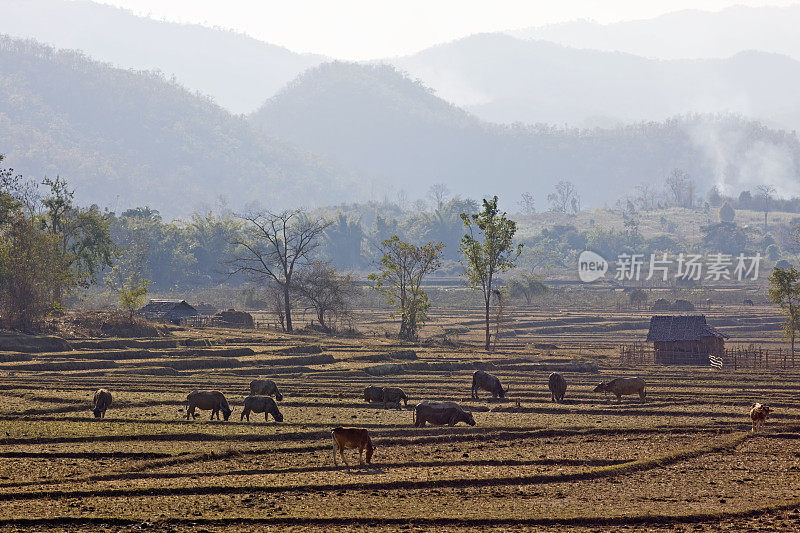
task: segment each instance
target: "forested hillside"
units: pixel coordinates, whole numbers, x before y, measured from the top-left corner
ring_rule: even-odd
[[[564,179],[574,182],[586,208],[612,203],[641,183],[663,185],[664,180],[676,167],[689,174],[703,192],[714,186],[737,191],[763,181],[774,184],[782,195],[797,194],[800,185],[800,143],[795,135],[765,127],[759,123],[728,115],[695,115],[658,122],[640,123],[612,129],[569,129],[547,126],[501,126],[485,123],[435,96],[428,88],[386,65],[369,66],[341,62],[324,64],[301,75],[251,117],[254,124],[269,135],[279,137],[363,171],[387,177],[414,199],[433,182],[444,182],[455,192],[478,199],[495,193],[513,203],[526,191],[532,192],[542,208],[556,183]]]
[[[311,205],[351,199],[359,193],[346,172],[289,145],[257,134],[245,119],[232,115],[205,97],[197,95],[155,73],[120,70],[90,60],[78,53],[55,50],[35,43],[1,37],[0,42],[0,151],[17,171],[34,178],[59,175],[68,179],[81,203],[97,203],[117,210],[151,204],[167,216],[185,215],[199,207],[215,203],[222,196],[234,209],[255,201],[267,206]]]
[[[302,71],[325,60],[321,56],[298,54],[282,47],[263,42],[243,34],[216,28],[160,21],[134,15],[131,11],[84,0],[0,0],[0,32],[19,38],[30,38],[59,48],[80,50],[94,59],[125,68],[162,71],[168,79],[174,76],[181,85],[210,96],[219,104],[235,113],[249,113]]]

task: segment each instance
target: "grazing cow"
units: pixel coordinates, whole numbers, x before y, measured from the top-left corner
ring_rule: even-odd
[[[277,401],[282,401],[283,397],[274,381],[266,379],[259,379],[251,381],[250,386],[251,395],[265,395],[269,396],[274,395]]]
[[[93,400],[93,413],[95,418],[103,418],[106,411],[112,402],[112,396],[108,390],[104,389],[98,389],[94,395]]]
[[[370,385],[364,389],[364,397],[365,401],[369,403],[374,402],[378,402],[383,401],[383,389],[384,388]]]
[[[750,417],[752,421],[752,433],[756,432],[759,428],[764,426],[765,422],[769,415],[771,411],[769,406],[758,403],[754,403],[750,411]]]
[[[250,395],[244,399],[244,408],[240,417],[240,421],[246,417],[249,423],[249,416],[250,412],[259,413],[264,413],[265,421],[268,421],[268,415],[272,415],[276,422],[283,422],[284,418],[278,409],[276,402],[270,396],[256,395]]]
[[[457,404],[453,402],[436,402],[427,400],[418,404],[415,408],[413,418],[413,423],[415,427],[424,427],[427,421],[433,425],[446,425],[453,426],[460,422],[464,422],[471,426],[477,425],[471,413],[466,412]]]
[[[643,402],[646,396],[645,387],[645,381],[637,377],[632,378],[616,378],[607,383],[602,381],[594,390],[594,392],[605,392],[606,394],[610,392],[616,395],[619,401],[621,401],[621,396],[631,394],[638,393]]]
[[[333,443],[333,458],[335,466],[338,466],[336,455],[337,448],[344,463],[349,467],[344,452],[345,448],[359,449],[359,460],[360,464],[364,465],[363,453],[366,449],[366,463],[371,465],[371,460],[375,449],[370,438],[368,430],[364,428],[350,427],[336,427],[331,432]]]
[[[473,375],[471,394],[474,399],[478,399],[477,391],[480,389],[490,392],[494,398],[504,398],[508,391],[508,389],[503,390],[500,381],[497,377],[482,370],[476,370]]]
[[[407,408],[407,396],[401,388],[395,387],[384,387],[382,391],[382,398],[385,409],[388,403],[392,403],[396,404],[398,409],[400,409],[400,401],[402,400]]]
[[[549,377],[548,387],[551,392],[551,401],[558,402],[562,402],[564,398],[565,392],[567,387],[567,383],[562,375],[558,373],[551,373]]]
[[[743,301],[743,305],[754,306],[754,302],[750,299],[744,299]]]
[[[220,391],[214,390],[207,390],[201,391],[195,390],[187,396],[186,402],[187,406],[187,412],[186,416],[187,420],[191,417],[196,418],[194,411],[197,408],[205,410],[212,410],[211,418],[213,421],[215,414],[218,420],[221,410],[225,421],[227,421],[232,411],[224,395]]]

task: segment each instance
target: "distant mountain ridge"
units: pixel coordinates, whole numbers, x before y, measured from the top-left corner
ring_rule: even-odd
[[[647,20],[604,25],[583,21],[520,30],[504,34],[478,34],[432,47],[413,55],[385,60],[435,90],[439,96],[487,121],[502,123],[545,123],[578,127],[613,127],[632,122],[664,119],[683,113],[735,113],[779,128],[800,129],[800,93],[794,90],[800,81],[800,5],[784,8],[729,8],[717,13],[686,10]],[[216,103],[237,114],[249,114],[302,72],[325,61],[325,57],[299,54],[232,31],[152,20],[121,9],[84,0],[0,0],[0,32],[33,39],[63,48],[82,50],[87,56],[127,68],[161,71],[187,88],[212,97]],[[687,56],[707,59],[678,59]]]
[[[800,94],[795,89],[800,83],[800,62],[781,55],[753,51],[740,53],[725,59],[685,60],[655,60],[625,53],[572,48],[544,41],[521,40],[504,34],[480,34],[430,48],[412,56],[390,60],[394,65],[433,88],[439,96],[474,113],[484,120],[509,124],[513,122],[563,124],[580,127],[609,126],[645,120],[662,121],[674,115],[688,113],[735,113],[779,127],[800,130]]]
[[[264,133],[288,141],[357,169],[359,173],[385,177],[399,190],[404,190],[412,197],[418,196],[433,183],[444,182],[457,193],[479,198],[497,194],[511,203],[527,190],[534,193],[541,207],[546,206],[546,196],[561,179],[574,181],[584,198],[584,205],[594,207],[613,203],[642,182],[659,183],[675,168],[685,169],[705,191],[715,184],[735,190],[768,180],[783,192],[800,193],[800,144],[796,135],[766,128],[762,124],[729,115],[689,116],[658,123],[641,123],[608,129],[568,129],[542,125],[506,127],[487,123],[436,96],[432,91],[387,65],[366,65],[336,62],[324,64],[302,74],[251,116],[252,123]]]
[[[764,7],[734,6],[719,11],[685,10],[669,13],[655,18],[602,24],[587,19],[507,31],[516,38],[545,40],[571,47],[632,53],[645,57],[664,59],[715,58],[729,57],[745,50],[757,50],[785,55],[800,61],[800,5]]]
[[[80,50],[94,59],[125,68],[162,71],[168,79],[174,76],[181,85],[212,97],[216,103],[236,113],[249,113],[302,71],[323,61],[322,56],[297,54],[285,48],[263,42],[240,33],[196,25],[170,23],[137,16],[127,10],[84,0],[0,0],[0,33],[19,38],[31,38],[58,48]]]
[[[231,208],[239,209],[251,201],[275,209],[357,199],[366,180],[324,159],[277,140],[259,135],[244,118],[232,115],[204,97],[192,93],[155,73],[120,70],[73,52],[57,51],[39,44],[0,36],[0,152],[8,156],[3,163],[32,178],[61,175],[74,187],[81,202],[91,202],[117,209],[148,205],[160,210],[167,216],[183,216],[201,207],[214,205],[220,197],[226,199]]]

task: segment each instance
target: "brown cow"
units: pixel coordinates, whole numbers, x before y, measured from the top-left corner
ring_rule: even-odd
[[[265,395],[269,396],[274,395],[277,401],[282,401],[283,397],[274,381],[266,379],[258,379],[251,381],[250,386],[251,395]]]
[[[619,401],[621,401],[621,396],[631,394],[638,393],[643,402],[646,396],[645,383],[641,378],[635,377],[631,378],[616,378],[607,383],[602,381],[594,390],[594,392],[605,392],[606,396],[610,392],[616,395]]]
[[[336,427],[331,432],[333,443],[333,458],[335,466],[338,466],[336,455],[337,448],[344,462],[349,468],[344,452],[345,448],[359,449],[359,460],[360,464],[364,465],[363,453],[366,449],[366,463],[371,465],[371,460],[375,449],[370,438],[368,430],[364,428],[350,427]]]
[[[186,402],[187,406],[187,413],[186,415],[187,421],[190,417],[195,418],[196,416],[194,412],[195,408],[212,411],[211,418],[213,420],[215,414],[219,421],[219,413],[222,412],[225,421],[227,421],[232,411],[223,393],[217,390],[207,390],[201,391],[195,390],[187,396]]]
[[[93,400],[93,412],[95,418],[103,418],[107,409],[112,404],[112,395],[105,389],[98,389],[94,395]]]
[[[756,432],[759,428],[764,426],[765,422],[769,415],[771,411],[769,406],[758,403],[754,403],[750,411],[750,417],[752,421],[752,433]]]
[[[551,401],[556,402],[563,402],[564,397],[567,386],[566,382],[562,375],[558,373],[551,373],[549,377],[548,387],[551,392]]]
[[[250,395],[244,399],[244,408],[240,418],[240,421],[246,417],[249,423],[249,416],[251,412],[258,413],[264,413],[265,421],[268,421],[268,415],[272,415],[276,422],[283,422],[284,419],[277,406],[276,402],[270,396],[256,395]]]
[[[413,423],[415,427],[424,427],[427,421],[433,425],[448,425],[453,426],[460,422],[464,422],[471,426],[477,425],[471,413],[466,412],[457,404],[453,402],[437,402],[425,400],[416,405],[413,417]]]

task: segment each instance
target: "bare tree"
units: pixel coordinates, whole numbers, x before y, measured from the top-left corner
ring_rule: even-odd
[[[428,195],[435,203],[437,209],[440,209],[447,201],[451,194],[449,187],[443,183],[435,183],[429,188]]]
[[[521,196],[519,203],[521,210],[522,214],[528,216],[532,215],[536,213],[535,204],[535,200],[533,196],[530,192],[524,192]]]
[[[331,320],[342,319],[350,313],[350,304],[355,288],[352,278],[349,274],[342,274],[338,272],[327,263],[318,260],[298,273],[298,282],[294,285],[298,294],[307,307],[314,310],[321,329],[327,333],[331,332]]]
[[[321,219],[312,220],[301,210],[277,212],[261,212],[238,216],[247,224],[243,235],[232,242],[236,247],[233,258],[228,261],[231,274],[242,273],[254,282],[278,287],[282,301],[286,332],[292,332],[292,302],[291,297],[294,273],[302,266],[309,263],[313,252],[320,244],[322,233],[329,224]]]
[[[672,172],[666,179],[665,182],[668,193],[675,206],[692,209],[694,204],[695,187],[694,182],[688,174],[684,170],[675,168]]]
[[[574,185],[568,181],[562,180],[556,185],[554,193],[549,194],[547,198],[551,205],[551,210],[555,212],[566,213],[570,210],[576,213],[580,210],[580,198]]]
[[[773,195],[776,191],[775,187],[768,185],[758,185],[756,189],[761,200],[762,207],[764,214],[764,232],[767,233],[767,219],[770,206],[770,201]]]
[[[652,185],[646,183],[642,183],[634,187],[636,192],[633,200],[634,204],[641,210],[645,211],[653,209],[654,204],[656,197],[656,193]]]

